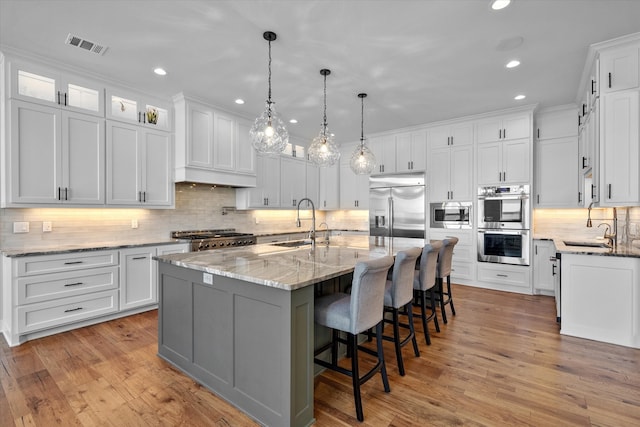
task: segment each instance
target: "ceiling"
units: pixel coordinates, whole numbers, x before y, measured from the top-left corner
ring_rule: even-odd
[[[261,113],[267,96],[267,43],[261,35],[269,29],[279,36],[272,44],[272,90],[277,109],[284,120],[297,119],[298,124],[287,124],[290,133],[308,142],[316,135],[322,122],[323,79],[318,70],[328,67],[332,72],[327,78],[327,113],[329,126],[338,143],[358,140],[360,133],[360,101],[356,93],[365,92],[365,134],[369,134],[527,104],[537,104],[542,108],[574,102],[590,44],[640,31],[640,0],[516,0],[505,10],[491,11],[488,0],[301,0],[292,1],[223,0],[0,0],[0,49],[9,53],[19,50],[107,78],[133,88],[168,98],[182,91],[234,113],[253,119]],[[69,32],[109,48],[102,56],[64,44]],[[151,72],[157,65],[166,68],[168,75],[160,78]],[[515,57],[522,62],[518,68],[506,69],[505,64]],[[524,38],[520,47],[509,46],[516,37]],[[526,100],[514,101],[516,94],[526,94]],[[246,100],[244,106],[233,103],[236,97]]]

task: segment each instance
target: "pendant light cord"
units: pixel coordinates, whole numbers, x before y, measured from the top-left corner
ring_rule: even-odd
[[[327,109],[327,103],[326,98],[327,100],[326,81],[326,74],[324,74],[324,102],[323,123],[323,135],[325,135],[326,137],[327,121],[326,111]]]
[[[361,148],[364,144],[364,130],[363,132],[364,126],[364,97],[361,97],[361,136],[360,140],[361,144]]]
[[[272,92],[271,91],[271,75],[272,77],[271,68],[272,59],[271,54],[271,42],[272,41],[268,40],[268,98],[267,102],[268,106],[269,116],[271,116],[271,104],[273,103],[271,99]]]

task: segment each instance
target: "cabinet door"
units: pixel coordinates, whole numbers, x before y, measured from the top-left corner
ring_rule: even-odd
[[[412,170],[417,171],[422,171],[426,170],[426,163],[427,155],[426,157],[427,147],[427,135],[426,131],[420,131],[416,132],[411,132],[411,148],[410,146],[411,153],[411,162]],[[395,151],[398,151],[397,147]]]
[[[453,145],[450,150],[450,189],[451,193],[450,196],[451,200],[464,201],[471,201],[473,198],[472,184],[473,162],[473,147],[468,145],[466,146],[461,146]]]
[[[508,183],[528,183],[530,180],[530,168],[529,139],[520,139],[518,140],[504,141],[502,149],[503,178],[503,182]]]
[[[370,141],[370,147],[373,152],[378,163],[377,170],[373,172],[382,174],[387,173],[396,173],[396,161],[395,138],[396,137],[387,135],[373,138]]]
[[[452,125],[451,130],[451,146],[471,145],[473,142],[473,122],[466,122]]]
[[[174,192],[173,179],[173,169],[171,135],[165,132],[147,130],[143,132],[144,140],[142,158],[143,165],[141,182],[143,194],[143,205],[168,206],[172,205]]]
[[[439,148],[444,148],[449,146],[451,142],[451,129],[449,125],[445,126],[440,126],[429,129],[428,134],[429,142],[429,146],[431,150]]]
[[[280,188],[281,202],[281,207],[297,207],[299,201],[305,197],[306,190],[305,167],[305,162],[301,160],[284,156],[280,160],[280,168],[281,184]]]
[[[239,121],[237,128],[237,153],[236,160],[237,172],[255,175],[256,173],[256,153],[252,146],[249,132],[251,125],[249,122]]]
[[[450,148],[446,147],[438,149],[432,149],[429,158],[430,163],[429,172],[429,177],[430,202],[437,202],[450,200]]]
[[[614,206],[622,204],[636,204],[640,202],[639,172],[640,166],[640,154],[639,147],[640,143],[639,122],[640,118],[639,105],[639,92],[634,90],[613,93],[604,96],[603,127],[604,143],[601,149],[603,167],[600,204]]]
[[[340,164],[340,209],[358,209],[358,202],[357,183],[359,176],[353,173],[348,164]],[[368,196],[368,188],[367,190],[367,198]]]
[[[568,109],[566,110],[543,113],[536,116],[536,139],[547,139],[574,136],[578,134],[578,126],[575,118],[577,113],[574,109]]]
[[[509,140],[525,138],[530,138],[530,128],[529,124],[530,120],[529,115],[515,115],[513,116],[508,116],[503,119],[503,135],[502,139]]]
[[[234,171],[235,170],[236,124],[232,118],[216,112],[214,115],[214,138],[213,165],[215,169]]]
[[[566,138],[550,139],[538,141],[536,149],[536,193],[535,202],[537,207],[557,207],[568,208],[577,207],[579,202],[577,192],[579,171],[576,162],[578,141],[575,136]]]
[[[606,51],[600,53],[601,77],[600,89],[603,94],[621,90],[629,89],[638,87],[639,83],[639,50],[637,46]]]
[[[411,147],[411,134],[405,133],[406,134],[397,135],[395,140],[396,144],[396,154],[397,172],[407,172],[412,170],[411,163],[413,157]]]
[[[117,122],[107,121],[107,169],[106,173],[107,189],[106,199],[108,204],[119,205],[136,205],[140,203],[142,187],[141,176],[141,170],[142,162],[140,158],[142,151],[141,145],[143,145],[142,128]]]
[[[533,261],[533,286],[535,291],[544,291],[547,293],[555,292],[555,278],[557,274],[555,255],[555,246],[553,242],[547,241],[535,240],[533,246],[534,246]]]
[[[2,165],[11,169],[11,194],[9,198],[11,203],[21,203],[44,204],[58,203],[58,191],[61,186],[61,172],[60,168],[61,160],[61,113],[59,109],[18,101],[11,101],[11,165]]]
[[[477,143],[485,143],[489,142],[498,141],[502,139],[502,118],[493,118],[480,121],[476,124]]]
[[[263,187],[263,193],[266,200],[265,206],[270,207],[280,207],[281,203],[280,185],[281,179],[280,157],[263,156],[262,163],[262,173],[257,176],[259,181],[261,176],[264,184]]]
[[[479,185],[484,185],[497,184],[501,183],[502,170],[501,165],[501,142],[495,142],[493,143],[487,143],[479,144],[477,150],[477,181]]]
[[[121,270],[120,309],[125,310],[152,304],[157,304],[156,266],[152,259],[156,252],[156,247],[145,247],[141,248],[127,249],[121,251]]]
[[[65,201],[69,203],[88,204],[105,204],[104,186],[105,140],[105,124],[104,119],[79,113],[62,112],[62,185],[65,189]]]
[[[305,197],[306,197],[312,200],[316,207],[316,209],[321,209],[321,204],[319,198],[319,167],[311,162],[305,162],[306,168],[306,186]],[[309,202],[306,202],[305,206],[310,207]]]
[[[319,175],[320,173],[320,199],[319,208],[329,210],[340,209],[340,195],[339,184],[340,164],[337,163],[332,166],[320,168]]]

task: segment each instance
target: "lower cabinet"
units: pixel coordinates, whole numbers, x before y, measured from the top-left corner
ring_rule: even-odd
[[[179,252],[189,252],[188,242],[168,245],[147,246],[117,250],[85,251],[51,255],[39,255],[19,257],[2,257],[2,282],[7,284],[3,290],[2,331],[9,345],[14,346],[31,339],[41,337],[137,312],[155,308],[157,301],[156,265],[153,261],[153,256]]]
[[[477,252],[473,243],[472,237],[473,235],[472,230],[446,229],[435,229],[431,228],[429,234],[429,238],[433,240],[442,240],[451,237],[457,237],[459,240],[454,249],[452,261],[452,267],[451,278],[453,282],[458,283],[466,284],[473,280],[475,271],[475,260]]]
[[[534,293],[550,295],[555,295],[556,284],[559,280],[559,275],[558,262],[556,256],[556,249],[553,241],[543,240],[534,240],[533,247],[533,285]]]
[[[597,255],[583,255],[562,253],[561,284],[561,334],[568,335],[636,348],[640,348],[640,258]]]
[[[509,265],[493,263],[479,262],[477,268],[478,281],[482,283],[478,285],[491,289],[503,290],[520,293],[525,293],[529,294],[531,291],[531,280],[530,282],[531,271],[528,266]]]

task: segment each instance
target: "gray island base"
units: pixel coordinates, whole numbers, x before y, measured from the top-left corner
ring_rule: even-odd
[[[329,245],[319,245],[312,251],[309,246],[285,248],[269,244],[225,250],[158,256],[159,298],[159,356],[252,417],[261,424],[269,426],[307,426],[314,423],[313,405],[314,301],[315,290],[324,283],[350,275],[358,261],[384,256],[411,247],[423,247],[423,239],[389,238],[361,236],[335,237]]]

